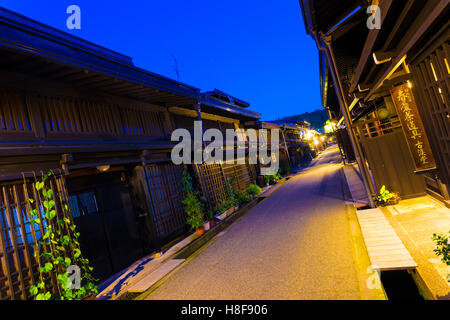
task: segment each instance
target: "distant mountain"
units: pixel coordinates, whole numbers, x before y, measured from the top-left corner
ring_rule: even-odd
[[[311,128],[314,129],[323,129],[323,127],[325,123],[328,119],[328,114],[326,110],[324,109],[317,109],[317,110],[296,115],[289,116],[278,119],[276,120],[288,120],[292,121],[301,120],[305,120],[311,123]]]

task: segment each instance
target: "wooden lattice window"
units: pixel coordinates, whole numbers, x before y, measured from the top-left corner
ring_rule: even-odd
[[[117,107],[107,104],[99,103],[83,99],[62,97],[47,96],[31,97],[31,100],[39,106],[43,125],[45,132],[52,135],[71,134],[98,134],[115,135],[119,132],[118,123],[118,114]]]
[[[37,195],[34,182],[27,181],[23,183],[0,185],[0,300],[32,299],[29,290],[30,285],[34,285],[38,282],[39,272],[37,262],[34,256],[36,245],[41,239],[47,228],[43,205],[41,204]],[[57,215],[61,215],[61,209],[64,204],[68,204],[65,183],[63,177],[53,177],[47,181],[46,187],[53,189],[53,198]],[[32,218],[31,210],[36,209],[37,215],[41,222],[37,225],[31,223]],[[30,198],[37,199],[32,204],[27,200]],[[52,284],[55,289],[56,280],[54,278]]]
[[[130,108],[121,108],[122,128],[122,134],[126,135],[156,137],[164,137],[164,114],[161,112],[155,112],[143,110],[134,109]]]
[[[183,166],[176,166],[172,164],[158,164],[145,167],[146,176],[150,197],[150,201],[152,208],[152,218],[155,226],[156,238],[163,239],[171,235],[180,234],[186,227],[186,217],[182,203],[183,197],[183,193],[181,181],[183,170]]]
[[[198,171],[198,179],[201,183],[203,187],[203,192],[207,198],[214,210],[218,208],[222,202],[226,200],[226,195],[224,179],[224,175],[221,164],[208,164],[204,163],[200,165],[197,165]]]
[[[450,60],[449,47],[449,41],[447,40],[441,44],[432,52],[418,62],[412,65],[412,69],[414,76],[414,85],[413,90],[420,97],[421,102],[418,106],[424,121],[424,124],[431,134],[429,137],[439,169],[442,180],[450,185],[450,106],[449,102],[450,84],[450,69],[449,64]]]
[[[27,110],[25,98],[17,92],[0,91],[0,132],[5,133],[22,133],[31,132],[32,128],[29,115]]]
[[[223,166],[223,170],[227,179],[230,180],[234,190],[236,192],[247,189],[251,183],[250,176],[246,164],[226,163]]]

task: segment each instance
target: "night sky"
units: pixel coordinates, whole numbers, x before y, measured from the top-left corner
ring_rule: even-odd
[[[84,0],[42,0],[38,1],[22,0],[0,0],[1,6],[80,37],[132,57],[136,66],[177,80],[174,56],[177,61],[180,81],[206,91],[217,88],[250,103],[250,108],[262,114],[264,121],[320,108],[318,53],[312,38],[306,34],[298,0],[268,1],[244,0],[151,0],[144,1]],[[81,30],[68,30],[66,26],[67,7],[73,3],[81,7]]]

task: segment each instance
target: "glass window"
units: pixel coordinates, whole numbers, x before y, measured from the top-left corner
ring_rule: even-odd
[[[96,200],[95,192],[87,192],[69,196],[69,200],[73,218],[77,218],[85,215],[98,212],[98,208]]]
[[[77,196],[75,195],[73,195],[69,197],[69,201],[72,214],[73,219],[74,218],[78,218],[80,216],[80,212],[78,204]]]
[[[95,194],[94,192],[86,192],[88,193],[84,193],[78,194],[79,204],[84,215],[85,215],[98,212],[97,204]]]

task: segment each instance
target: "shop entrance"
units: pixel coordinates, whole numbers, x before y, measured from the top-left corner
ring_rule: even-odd
[[[80,233],[80,243],[84,257],[88,258],[94,269],[94,276],[103,281],[115,273],[125,268],[148,253],[144,249],[143,235],[138,226],[138,218],[133,207],[129,188],[125,180],[122,172],[110,172],[112,173],[95,174],[71,178],[67,179],[71,209],[74,220]]]

